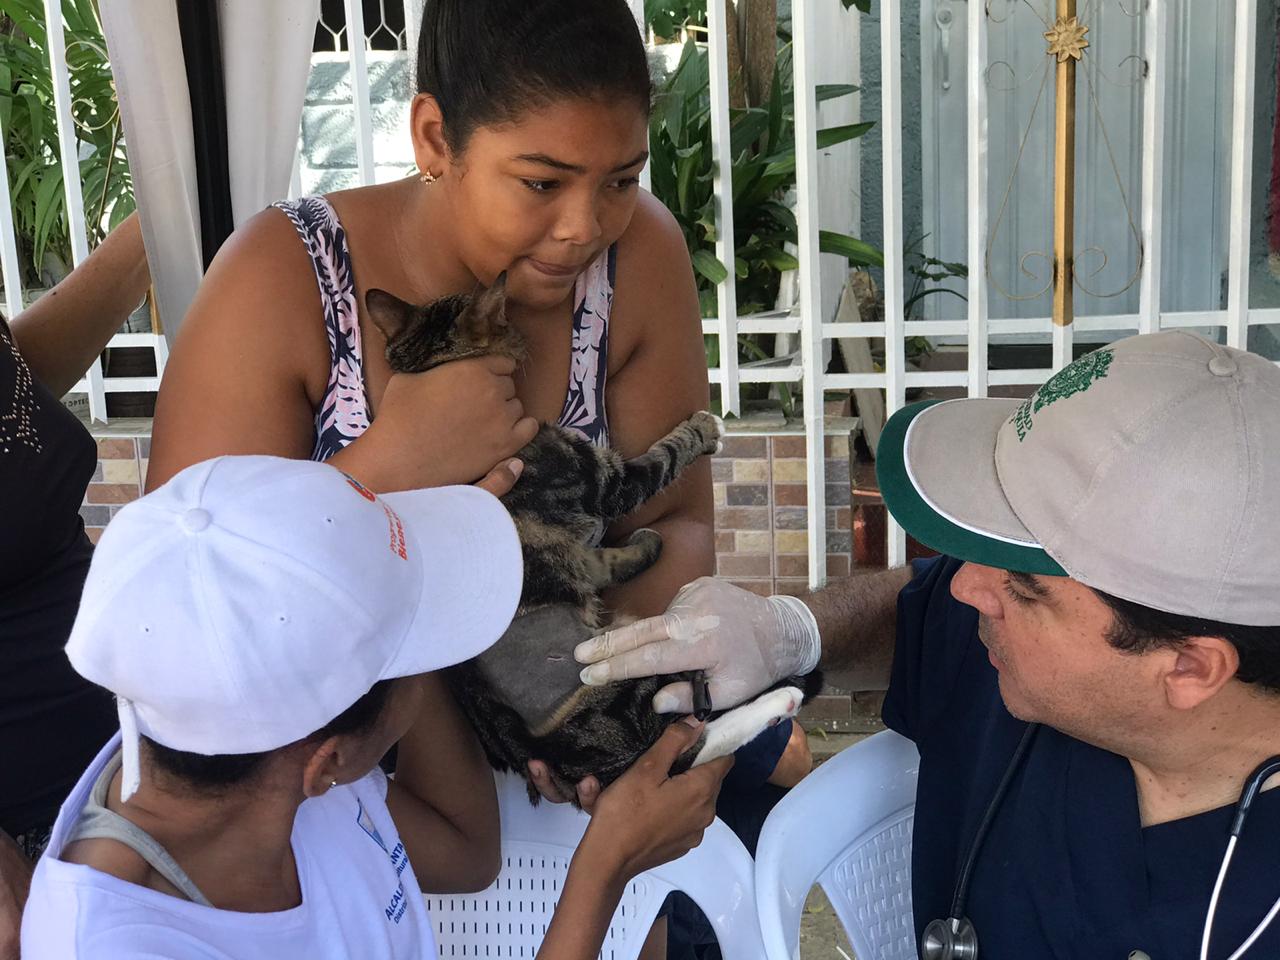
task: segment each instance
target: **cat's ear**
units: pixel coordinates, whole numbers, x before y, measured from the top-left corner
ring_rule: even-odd
[[[484,296],[496,300],[495,322],[502,326],[506,326],[505,306],[507,271],[503,270],[495,279],[494,283],[486,292]]]
[[[505,311],[505,290],[507,274],[504,270],[495,280],[492,286],[480,293],[473,296],[470,303],[459,320],[459,324],[476,342],[487,342],[490,334],[508,326]]]
[[[365,303],[370,319],[389,341],[405,329],[414,312],[413,306],[384,290],[377,288],[370,288],[365,295]]]

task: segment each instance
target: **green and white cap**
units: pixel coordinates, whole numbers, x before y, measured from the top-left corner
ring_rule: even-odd
[[[887,507],[908,532],[930,548],[976,563],[1026,573],[1065,576],[1118,597],[1167,612],[1244,625],[1280,626],[1280,367],[1254,354],[1218,345],[1187,331],[1172,331],[1127,338],[1078,359],[1058,373],[1026,401],[990,398],[918,403],[902,409],[887,422],[878,449],[877,475]]]

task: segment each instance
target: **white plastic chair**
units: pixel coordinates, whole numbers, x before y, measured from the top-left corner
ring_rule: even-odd
[[[441,958],[534,958],[551,920],[571,857],[591,818],[567,804],[542,803],[535,809],[528,801],[523,780],[513,775],[496,776],[502,821],[502,870],[492,887],[476,895],[426,896]],[[701,845],[680,859],[639,876],[630,883],[610,925],[600,957],[604,960],[635,960],[667,894],[680,889],[697,903],[714,928],[725,960],[757,960],[762,956],[754,892],[754,867],[749,853],[726,825],[717,819],[705,833]]]
[[[914,743],[887,730],[847,748],[815,770],[777,804],[765,822],[757,848],[756,883],[760,928],[767,960],[791,960],[799,956],[799,922],[808,895],[815,882],[822,887],[848,935],[857,960],[914,960],[918,957],[911,903],[911,839],[919,757]]]

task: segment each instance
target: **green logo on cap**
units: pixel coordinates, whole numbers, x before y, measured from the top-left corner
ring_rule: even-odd
[[[1084,356],[1070,364],[1049,380],[1030,398],[1020,406],[1011,421],[1014,425],[1020,442],[1025,439],[1033,424],[1033,415],[1046,406],[1086,390],[1097,380],[1106,376],[1114,356],[1111,350],[1099,350]]]

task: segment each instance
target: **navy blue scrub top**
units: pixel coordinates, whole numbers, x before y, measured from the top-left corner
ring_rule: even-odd
[[[1227,840],[1234,805],[1142,829],[1133,772],[1127,760],[1045,727],[1040,730],[995,819],[976,863],[966,911],[978,934],[981,960],[1125,960],[1132,950],[1143,950],[1154,960],[1196,960],[1203,922]],[[950,596],[950,581],[961,564],[949,557],[915,562],[915,577],[899,596],[897,637],[892,676],[882,714],[887,725],[917,743],[921,756],[913,842],[913,896],[917,938],[930,920],[948,917],[957,876],[978,824],[1026,726],[1008,713],[999,695],[996,671],[977,637],[977,611]],[[1280,896],[1280,788],[1262,793],[1252,808],[1235,853],[1216,915],[1209,958],[1227,960]],[[1244,960],[1280,959],[1280,916],[1245,955]]]

